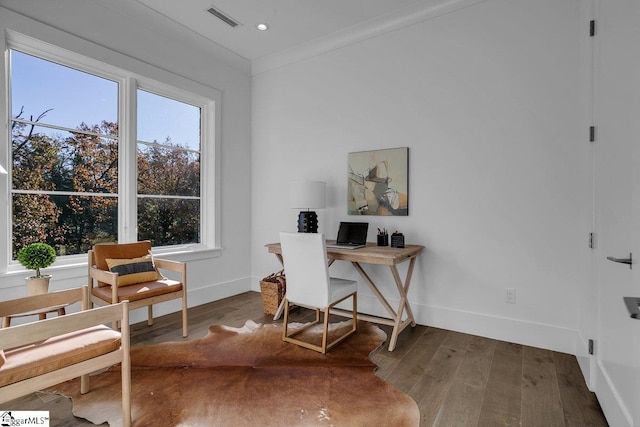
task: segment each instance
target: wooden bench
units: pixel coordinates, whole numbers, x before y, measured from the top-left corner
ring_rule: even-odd
[[[71,314],[0,329],[0,404],[80,376],[82,394],[89,392],[89,373],[120,363],[122,375],[122,399],[123,425],[131,426],[130,393],[131,395],[128,301],[89,310],[89,293],[87,285],[83,287],[7,301],[0,301],[0,316],[4,317],[63,304],[81,303],[82,310]],[[104,324],[121,322],[121,332]]]

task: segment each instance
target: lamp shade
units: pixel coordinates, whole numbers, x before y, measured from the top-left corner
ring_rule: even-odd
[[[321,209],[325,208],[326,202],[326,183],[319,181],[296,181],[290,183],[290,208],[301,209]]]

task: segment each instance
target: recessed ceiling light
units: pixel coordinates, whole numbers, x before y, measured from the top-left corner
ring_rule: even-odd
[[[267,31],[269,29],[269,25],[265,23],[258,23],[257,25],[256,23],[256,28],[260,31]]]

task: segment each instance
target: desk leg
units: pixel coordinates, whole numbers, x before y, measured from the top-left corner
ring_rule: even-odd
[[[367,274],[359,263],[352,261],[352,264],[362,277],[367,283],[378,299],[387,311],[392,319],[396,319],[396,313],[372,280]]]
[[[396,284],[401,297],[399,306],[397,311],[397,315],[394,320],[394,325],[389,345],[389,351],[393,351],[397,343],[397,339],[400,332],[410,324],[414,328],[416,324],[414,316],[408,300],[408,291],[415,262],[415,257],[411,259],[405,280],[403,284],[396,266],[390,266]],[[407,313],[407,318],[402,322],[402,316],[405,309]]]
[[[279,306],[275,314],[273,319],[274,321],[279,319],[282,314],[283,314],[284,310],[285,303],[285,299],[283,297],[283,299],[279,305]]]
[[[380,302],[385,308],[391,317],[393,329],[391,335],[389,343],[389,351],[393,351],[397,343],[397,339],[400,332],[406,328],[409,324],[414,328],[416,325],[414,316],[408,301],[408,292],[415,263],[416,257],[411,258],[404,284],[395,265],[390,266],[391,272],[397,287],[400,298],[400,303],[397,311],[394,310],[369,276],[365,272],[360,264],[356,262],[351,263],[360,274],[370,287]],[[402,319],[405,309],[408,317],[403,321]]]

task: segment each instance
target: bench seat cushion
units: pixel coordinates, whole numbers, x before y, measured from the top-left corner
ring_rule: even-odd
[[[92,294],[97,297],[108,303],[118,303],[128,299],[131,302],[182,290],[183,286],[181,282],[169,279],[156,280],[156,281],[129,285],[128,286],[118,287],[118,301],[112,302],[111,286],[95,287],[91,289]]]
[[[60,369],[119,349],[121,345],[121,333],[103,325],[93,327],[50,338],[44,341],[12,349],[5,350],[5,363],[0,368],[0,387]]]

